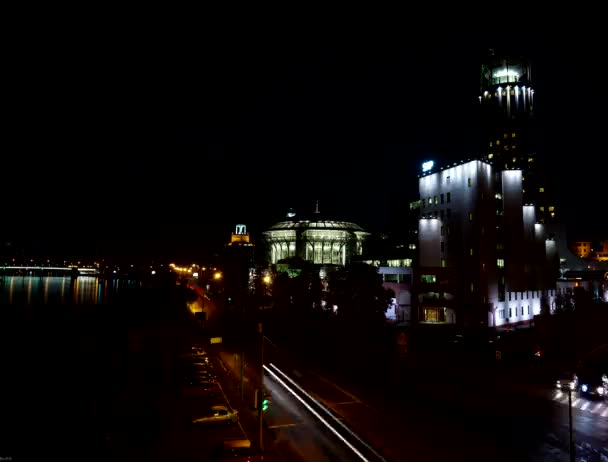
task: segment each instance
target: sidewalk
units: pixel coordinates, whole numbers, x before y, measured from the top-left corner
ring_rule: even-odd
[[[221,366],[227,377],[224,390],[233,407],[239,410],[240,421],[246,434],[251,441],[258,444],[260,437],[258,414],[254,407],[255,395],[255,390],[257,382],[256,378],[254,378],[251,366],[246,366],[244,376],[244,397],[241,399],[240,388],[240,357],[235,358],[236,355],[222,350],[218,350],[218,358]],[[273,462],[285,462],[276,447],[274,440],[265,427],[263,433],[264,459]]]

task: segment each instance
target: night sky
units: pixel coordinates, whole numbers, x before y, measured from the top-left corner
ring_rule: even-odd
[[[403,223],[408,204],[417,198],[417,178],[422,160],[433,159],[439,164],[476,156],[479,59],[487,48],[509,45],[532,57],[539,119],[545,153],[552,163],[546,167],[554,174],[564,217],[572,233],[608,236],[606,192],[606,123],[607,99],[597,65],[602,43],[594,30],[519,30],[465,33],[457,28],[416,31],[398,19],[346,21],[278,21],[260,14],[254,21],[246,15],[213,17],[171,29],[155,22],[131,29],[97,26],[92,33],[86,24],[73,28],[58,28],[43,37],[14,39],[9,66],[7,142],[3,154],[4,210],[1,237],[6,240],[95,244],[164,248],[184,252],[227,240],[236,223],[245,223],[254,235],[284,217],[288,208],[311,213],[318,199],[324,216],[356,222],[372,231],[393,229]]]

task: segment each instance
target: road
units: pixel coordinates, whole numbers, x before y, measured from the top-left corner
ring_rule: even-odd
[[[364,461],[375,462],[383,460],[363,441],[345,427],[340,419],[336,419],[324,409],[321,403],[284,377],[275,369],[267,367],[264,379],[264,387],[272,396],[269,409],[264,416],[264,427],[272,436],[273,442],[284,461]],[[240,376],[240,357],[224,350],[219,356],[235,378]],[[244,377],[248,386],[257,383],[258,369],[250,364],[244,367]]]
[[[444,460],[457,461],[568,460],[569,441],[568,410],[553,390],[530,387],[508,381],[502,376],[494,375],[486,376],[484,380],[471,374],[468,380],[442,379],[430,374],[424,377],[398,376],[374,389],[323,374],[300,365],[293,358],[286,360],[284,356],[279,368],[288,378],[276,373],[288,384],[290,379],[339,417],[367,443],[389,460],[394,461],[426,460],[431,461]],[[601,457],[608,457],[608,421],[605,403],[575,399],[573,415],[577,460],[604,461]],[[281,399],[281,412],[287,415],[290,407],[297,406],[297,400],[272,384]],[[299,421],[286,419],[286,423],[297,423],[292,427],[282,427],[278,438],[289,438],[289,429],[300,427]],[[258,368],[253,368],[250,373],[254,377]]]

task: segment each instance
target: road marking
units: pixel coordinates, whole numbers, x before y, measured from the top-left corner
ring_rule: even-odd
[[[375,410],[375,409],[365,403],[353,394],[339,386],[333,382],[326,378],[316,373],[314,373],[319,379],[329,384],[344,394],[348,396],[354,401],[358,402],[367,406]]]
[[[301,424],[297,423],[288,423],[286,424],[282,424],[274,425],[267,427],[270,429],[282,428],[287,427],[294,427]]]
[[[324,419],[307,403],[270,369],[267,366],[263,365],[263,368],[267,371],[287,390],[297,399],[316,417],[354,452],[358,456],[365,462],[370,462],[363,455],[336,430]]]
[[[595,407],[591,412],[596,413],[603,407],[603,404],[602,403],[598,403]]]
[[[271,362],[270,366],[272,367],[301,392],[310,399],[311,399],[330,417],[368,449],[380,460],[386,462],[384,458],[367,443],[360,438],[355,432],[349,428],[339,419],[334,415],[322,404],[301,387],[294,381]],[[263,367],[269,372],[286,388],[312,411],[312,409],[281,380],[279,379],[277,375],[264,365]],[[317,417],[337,434],[338,433],[315,412],[314,413]],[[348,442],[347,444],[359,455],[359,454]],[[340,436],[341,439],[346,442],[344,438]]]

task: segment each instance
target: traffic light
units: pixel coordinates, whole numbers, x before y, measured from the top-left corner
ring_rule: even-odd
[[[262,402],[262,407],[261,405],[262,411],[267,411],[269,406],[270,400],[270,396],[269,394],[265,394],[263,397]]]

